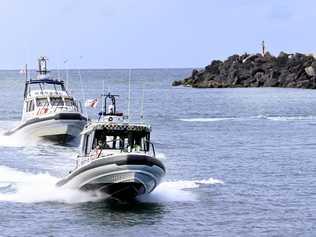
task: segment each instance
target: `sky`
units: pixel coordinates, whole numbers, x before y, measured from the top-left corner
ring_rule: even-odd
[[[44,0],[0,0],[0,69],[19,69],[26,63],[31,67],[35,68],[37,58],[42,55],[48,57],[50,68],[186,68],[203,67],[215,59],[222,60],[233,54],[250,53],[260,52],[261,41],[265,40],[268,51],[276,55],[281,51],[290,52],[312,53],[316,52],[316,32],[314,28],[316,20],[316,1],[311,0],[197,0]]]

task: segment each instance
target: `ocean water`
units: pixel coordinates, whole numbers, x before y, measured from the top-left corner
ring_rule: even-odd
[[[55,187],[55,183],[74,167],[77,146],[66,147],[17,137],[0,137],[0,236],[211,236],[316,236],[316,90],[262,88],[244,89],[195,89],[184,87],[171,87],[171,82],[189,75],[191,70],[187,69],[156,69],[154,70],[132,70],[131,117],[135,120],[139,120],[141,111],[142,91],[144,91],[144,118],[153,125],[152,138],[158,152],[158,158],[163,160],[168,172],[159,187],[151,194],[143,197],[132,203],[105,202],[89,194],[73,190],[62,190]],[[128,90],[128,70],[73,70],[54,73],[66,80],[74,95],[81,99],[94,98],[104,91],[120,94],[119,107],[121,111],[126,111]],[[18,123],[21,115],[24,79],[17,71],[0,71],[0,134],[13,127]],[[98,111],[90,109],[86,113],[93,119]]]

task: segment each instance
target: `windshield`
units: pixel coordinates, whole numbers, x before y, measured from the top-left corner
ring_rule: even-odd
[[[97,148],[100,149],[107,149],[126,150],[130,149],[131,150],[144,151],[148,151],[149,149],[149,133],[132,131],[107,131],[100,130],[96,131],[93,143],[93,149]]]
[[[61,85],[51,84],[43,83],[39,83],[41,84],[31,84],[29,85],[29,89],[30,91],[35,90],[50,90],[59,91],[63,91],[63,89]]]
[[[74,100],[71,98],[65,98],[64,101],[65,101],[65,105],[68,106],[74,106],[75,104],[74,105]]]
[[[36,104],[38,107],[41,106],[47,106],[48,105],[48,101],[47,98],[37,98],[36,100]]]
[[[51,106],[63,106],[64,104],[64,103],[61,97],[50,97],[50,102]]]

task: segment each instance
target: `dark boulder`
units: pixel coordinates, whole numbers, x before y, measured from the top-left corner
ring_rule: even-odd
[[[197,88],[216,88],[239,87],[286,87],[305,88],[316,89],[316,59],[311,55],[307,55],[299,53],[291,54],[282,52],[276,57],[267,52],[263,55],[259,54],[251,54],[233,55],[229,57],[224,61],[214,60],[202,70],[193,69],[191,76],[183,80],[172,82],[173,86],[183,85],[190,86]]]

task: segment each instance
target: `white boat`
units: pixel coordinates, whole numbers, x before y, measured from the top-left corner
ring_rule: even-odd
[[[95,191],[105,193],[107,197],[123,200],[130,199],[143,194],[150,193],[160,182],[165,173],[165,168],[161,161],[155,158],[155,153],[154,146],[150,141],[151,126],[143,123],[128,123],[122,113],[116,112],[116,108],[115,95],[107,94],[104,100],[104,110],[99,113],[99,120],[88,123],[81,134],[80,154],[77,160],[75,169],[66,177],[57,183],[57,186],[88,191]],[[108,108],[107,113],[107,99],[111,99],[111,104]]]
[[[24,103],[21,123],[15,128],[4,135],[20,134],[18,135],[29,138],[42,138],[62,143],[68,142],[76,137],[79,137],[82,130],[88,119],[82,114],[82,110],[80,102],[76,101],[70,94],[65,87],[64,81],[51,78],[47,69],[47,60],[44,56],[38,60],[39,66],[38,74],[36,79],[26,79],[24,95]]]

